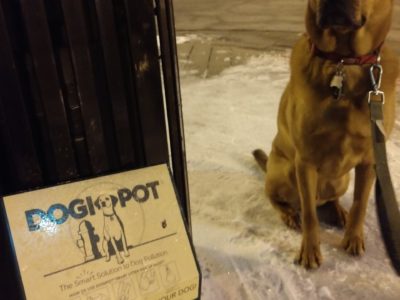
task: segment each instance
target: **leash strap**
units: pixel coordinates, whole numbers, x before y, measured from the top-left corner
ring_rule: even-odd
[[[373,146],[375,161],[376,180],[375,187],[375,196],[377,212],[381,231],[387,252],[390,258],[392,265],[400,277],[400,214],[391,178],[387,159],[385,131],[383,125],[383,108],[385,100],[383,92],[379,90],[380,86],[380,81],[382,74],[382,67],[374,64],[371,68],[371,78],[374,90],[369,93],[368,101],[370,110],[372,137]],[[378,67],[378,83],[376,82],[374,73]]]

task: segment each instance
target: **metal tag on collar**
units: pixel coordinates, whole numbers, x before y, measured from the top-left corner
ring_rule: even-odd
[[[343,87],[344,83],[345,75],[343,71],[344,60],[340,60],[342,61],[337,65],[335,73],[330,83],[330,88],[335,99],[338,100],[343,96]]]

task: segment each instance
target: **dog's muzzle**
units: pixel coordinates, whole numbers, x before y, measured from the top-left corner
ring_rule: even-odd
[[[365,24],[365,17],[362,16],[360,10],[360,0],[321,0],[319,6],[317,14],[317,22],[318,26],[324,29],[331,28],[336,28],[357,29],[361,27]]]

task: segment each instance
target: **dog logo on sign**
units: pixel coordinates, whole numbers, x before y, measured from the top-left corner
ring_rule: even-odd
[[[117,198],[111,195],[100,195],[95,202],[96,207],[102,210],[103,216],[103,244],[102,246],[106,256],[106,261],[110,261],[110,255],[113,249],[114,250],[119,264],[122,264],[124,261],[117,247],[117,242],[121,242],[125,258],[130,256],[129,255],[123,223],[115,211],[115,205],[119,202]],[[112,250],[110,252],[110,242]]]
[[[96,233],[96,229],[89,220],[84,220],[79,224],[77,246],[83,250],[85,262],[101,258],[102,257],[106,257],[106,261],[111,261],[111,256],[115,254],[118,264],[121,264],[125,261],[120,252],[121,250],[125,257],[129,257],[128,245],[127,242],[123,223],[115,210],[115,207],[118,202],[118,198],[112,195],[103,194],[98,197],[94,203],[95,207],[102,213],[102,229],[98,231],[100,235]],[[101,250],[99,250],[99,242],[101,245]]]

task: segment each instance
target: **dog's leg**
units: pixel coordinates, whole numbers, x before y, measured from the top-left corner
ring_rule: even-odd
[[[284,201],[277,196],[273,195],[269,195],[269,198],[272,205],[275,209],[279,211],[282,220],[290,229],[299,230],[301,229],[301,222],[299,212],[292,208],[290,204]]]
[[[266,187],[266,193],[272,205],[272,207],[276,209],[279,213],[283,222],[288,228],[296,230],[300,230],[301,228],[300,213],[300,209],[296,209],[292,207],[291,203],[287,202],[281,198],[277,195],[270,192],[270,188]]]
[[[363,228],[367,207],[370,191],[374,181],[375,177],[373,166],[371,163],[367,165],[358,165],[355,169],[355,181],[354,198],[352,206],[349,213],[349,216],[344,237],[342,241],[342,247],[350,254],[358,256],[363,254],[365,250],[364,241],[364,232]]]
[[[130,255],[127,247],[127,243],[125,233],[123,230],[121,233],[122,242],[123,246],[124,254],[125,257],[129,257]]]
[[[317,171],[315,167],[304,162],[297,156],[295,160],[296,172],[296,176],[299,193],[301,204],[302,239],[301,249],[295,261],[297,263],[308,269],[316,268],[322,263],[322,258],[320,250],[319,227],[316,205],[316,199],[318,176]]]
[[[301,226],[300,217],[300,206],[298,198],[297,185],[295,177],[295,170],[294,165],[285,157],[279,154],[279,151],[271,151],[269,159],[262,150],[255,150],[253,153],[260,166],[266,167],[267,160],[269,165],[269,169],[265,178],[265,193],[274,208],[279,211],[282,220],[290,229],[300,230]]]
[[[115,251],[116,256],[118,264],[122,264],[124,261],[124,260],[121,255],[117,247],[117,245],[115,240],[112,236],[111,239],[110,238],[113,247]]]
[[[110,255],[108,247],[108,242],[105,237],[104,239],[103,237],[102,247],[106,257],[106,260],[107,262],[110,261]]]
[[[291,229],[296,230],[300,230],[301,228],[301,223],[299,214],[293,214],[281,213],[281,218],[284,223]]]

